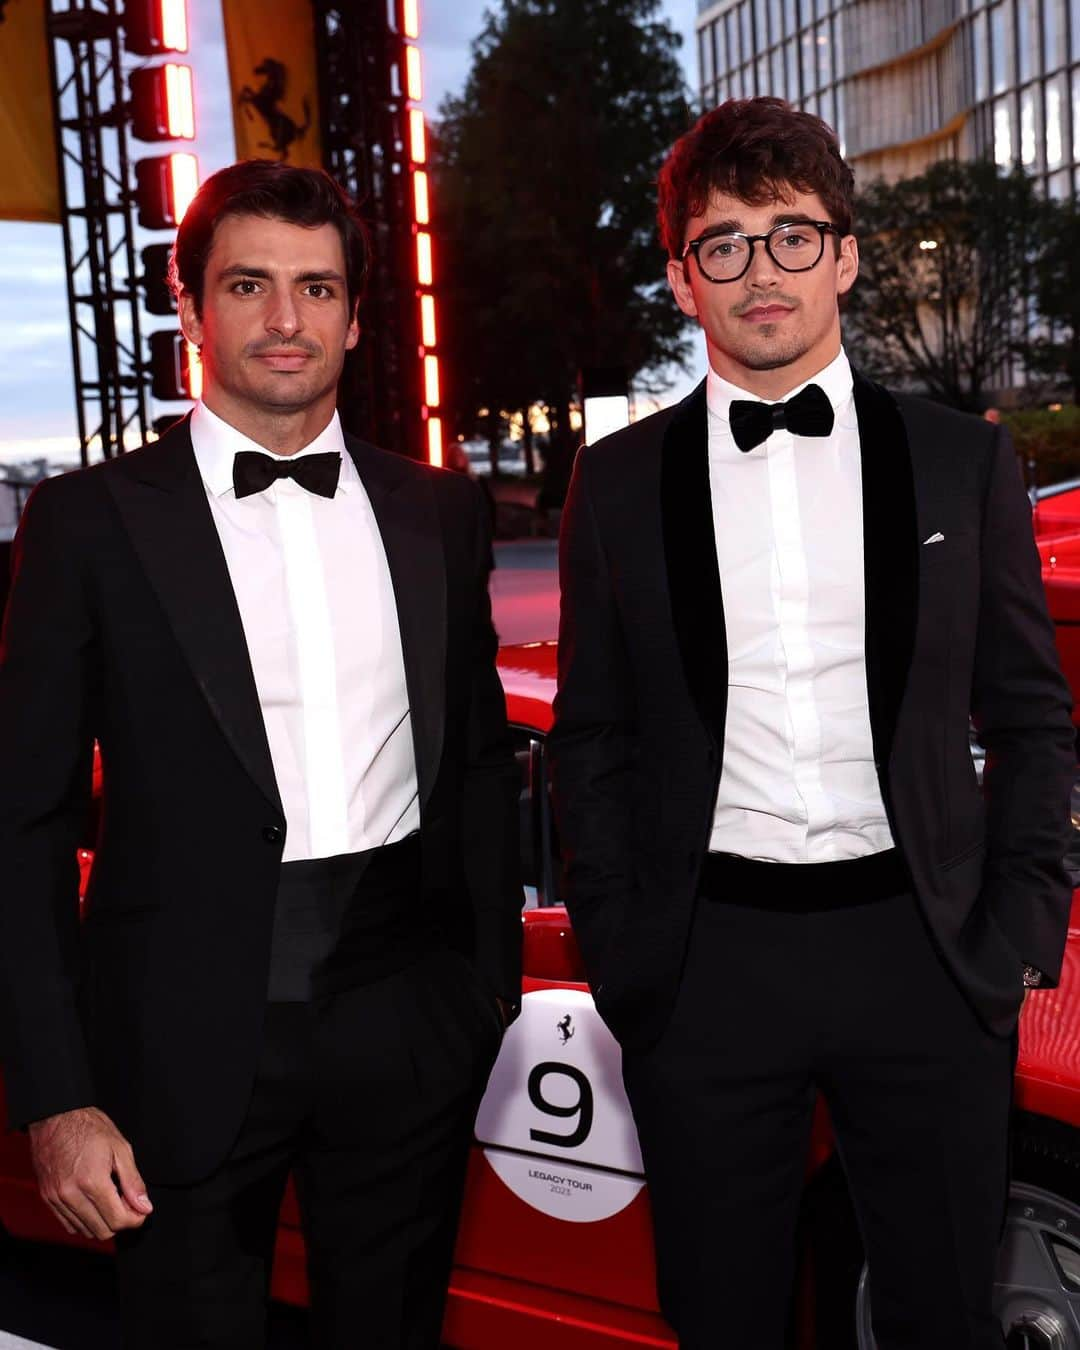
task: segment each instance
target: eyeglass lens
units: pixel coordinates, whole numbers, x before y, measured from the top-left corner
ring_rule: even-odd
[[[766,235],[765,242],[769,254],[779,267],[787,271],[807,270],[815,265],[823,252],[825,233],[814,225],[802,221],[779,226]],[[753,244],[746,236],[732,233],[709,236],[700,242],[696,250],[700,267],[707,277],[719,280],[735,279],[743,273],[749,265]]]

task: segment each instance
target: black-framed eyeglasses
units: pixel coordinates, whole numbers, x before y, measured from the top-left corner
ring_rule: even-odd
[[[841,230],[830,222],[808,220],[780,223],[765,233],[756,235],[726,231],[708,231],[687,243],[679,261],[685,262],[688,254],[693,253],[703,278],[713,283],[732,282],[742,277],[750,267],[756,242],[762,241],[770,258],[783,270],[789,272],[804,272],[814,268],[823,256],[826,234],[842,235]]]

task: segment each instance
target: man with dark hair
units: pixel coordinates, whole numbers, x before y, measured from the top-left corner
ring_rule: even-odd
[[[1004,1345],[991,1305],[996,1248],[1004,1216],[1015,1029],[1025,987],[1054,985],[1062,961],[1070,894],[1062,863],[1074,759],[1069,694],[1058,667],[1026,501],[1005,429],[873,384],[847,363],[837,304],[856,279],[859,252],[851,230],[852,177],[826,124],[773,98],[729,102],[708,113],[675,145],[660,175],[660,222],[674,299],[704,330],[709,373],[688,399],[579,453],[563,523],[559,694],[552,743],[555,800],[566,864],[566,897],[599,1009],[624,1047],[624,1074],[651,1187],[661,1304],[686,1350],[783,1345],[799,1198],[815,1093],[826,1098],[866,1242],[878,1350],[986,1350]],[[969,749],[969,713],[988,751],[984,793],[979,791]]]
[[[252,1350],[261,1346],[278,1208],[290,1171],[296,1182],[308,1254],[315,1345],[430,1350],[438,1345],[473,1114],[520,987],[520,889],[516,853],[516,771],[508,741],[487,592],[488,529],[475,487],[343,435],[334,404],[345,352],[358,341],[357,305],[366,263],[364,236],[349,200],[323,173],[252,161],[220,171],[201,188],[178,233],[174,270],[183,333],[201,350],[206,391],[192,414],[155,444],[37,488],[20,524],[0,669],[0,1031],[10,1123],[28,1128],[42,1194],[69,1233],[116,1240],[125,1346],[146,1350]],[[94,741],[104,762],[105,810],[80,930],[75,849],[88,801]]]

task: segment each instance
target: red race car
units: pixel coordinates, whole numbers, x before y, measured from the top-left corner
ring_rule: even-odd
[[[675,1339],[656,1309],[648,1195],[635,1133],[621,1082],[619,1049],[595,1011],[559,892],[558,848],[548,796],[545,742],[555,684],[555,644],[542,642],[503,647],[500,664],[522,777],[521,818],[526,909],[523,1013],[507,1034],[479,1114],[444,1334],[446,1345],[469,1350],[624,1350],[637,1347],[675,1348]],[[1015,1168],[995,1301],[1011,1346],[1080,1350],[1080,913],[1076,898],[1061,986],[1031,998],[1022,1018],[1016,1091]],[[792,1320],[794,1344],[825,1350],[873,1347],[858,1238],[823,1110],[819,1112],[807,1161],[807,1186],[800,1235],[801,1273]],[[24,1137],[10,1134],[0,1141],[0,1223],[13,1236],[60,1243],[68,1240],[37,1197]],[[296,1204],[290,1190],[281,1214],[273,1293],[288,1302],[306,1300],[303,1246]]]

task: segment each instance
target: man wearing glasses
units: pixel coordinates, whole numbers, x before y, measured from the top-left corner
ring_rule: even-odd
[[[566,507],[561,556],[563,604],[553,766],[568,902],[598,1006],[624,1047],[624,1075],[641,1140],[654,1216],[661,1304],[685,1350],[783,1346],[801,1185],[815,1094],[826,1098],[867,1246],[878,1350],[1001,1350],[990,1298],[1007,1189],[1007,1137],[1017,1018],[1026,987],[1053,986],[1061,964],[1070,893],[1062,865],[1073,754],[1069,693],[1058,669],[1027,506],[1007,434],[1001,427],[874,385],[850,365],[841,343],[839,300],[857,278],[852,175],[825,123],[774,98],[727,103],[705,115],[674,147],[660,175],[660,220],[674,299],[704,330],[710,370],[688,399],[581,452]],[[969,714],[989,751],[985,794],[978,791],[969,751]]]

